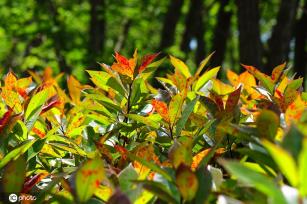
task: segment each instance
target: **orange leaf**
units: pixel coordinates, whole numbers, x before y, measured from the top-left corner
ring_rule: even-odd
[[[156,100],[152,100],[152,105],[157,112],[165,121],[169,122],[169,115],[168,111],[167,104],[161,101]]]
[[[128,76],[131,78],[133,78],[134,70],[135,67],[136,65],[137,56],[135,51],[134,58],[128,60],[128,59],[116,52],[115,54],[115,58],[117,62],[112,64],[111,69],[119,73],[120,74]]]
[[[281,76],[284,69],[286,65],[286,63],[282,63],[284,64],[279,65],[273,69],[271,79],[275,82],[279,81],[278,80]]]
[[[133,77],[133,72],[129,66],[125,66],[121,64],[117,63],[114,63],[111,67],[111,69],[119,73],[120,74],[125,75],[131,78]]]
[[[193,163],[192,161],[191,168],[192,170],[196,170],[203,158],[210,152],[211,148],[207,148],[209,149],[206,149],[200,152],[193,157]],[[225,152],[226,151],[225,148],[219,148],[215,150],[215,156],[219,156]]]
[[[79,104],[80,101],[81,91],[82,88],[80,83],[76,78],[71,75],[68,79],[67,82],[69,93],[73,103],[75,104]]]
[[[245,86],[243,88],[249,93],[247,94],[251,94],[256,93],[256,90],[251,87],[256,87],[256,80],[254,76],[247,71],[246,71],[241,74],[240,73],[239,79],[239,83],[241,83]]]
[[[233,86],[237,86],[237,85],[239,82],[239,76],[234,72],[230,70],[227,70],[227,78],[231,84]]]
[[[115,52],[115,59],[118,61],[116,62],[124,66],[129,66],[129,60],[123,56],[121,55],[117,52]]]
[[[298,95],[298,96],[288,107],[285,113],[285,119],[288,125],[290,125],[291,121],[292,122],[298,121],[301,118],[302,114],[307,107],[307,103],[304,101],[302,99],[300,95]]]
[[[41,138],[44,138],[46,134],[42,131],[39,129],[35,127],[33,127],[32,130],[35,134]]]
[[[5,89],[9,90],[13,90],[15,86],[16,81],[17,83],[17,78],[14,73],[10,71],[6,76],[4,80],[5,85]]]

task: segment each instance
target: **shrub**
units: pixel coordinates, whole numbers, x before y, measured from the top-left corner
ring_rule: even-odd
[[[242,65],[246,71],[239,75],[229,70],[227,71],[228,85],[216,78],[220,67],[204,70],[211,55],[204,59],[194,73],[180,60],[170,55],[169,59],[175,71],[165,77],[156,77],[163,89],[154,88],[149,82],[156,70],[166,59],[155,60],[158,54],[146,55],[139,60],[136,50],[134,56],[129,59],[115,52],[115,62],[110,66],[101,63],[102,71],[87,70],[93,84],[85,86],[72,76],[67,77],[67,90],[63,90],[58,83],[63,74],[53,77],[52,70],[47,67],[43,73],[28,72],[32,76],[18,79],[12,71],[7,74],[1,87],[0,130],[1,137],[0,150],[1,187],[2,199],[7,200],[10,193],[25,196],[35,196],[35,202],[86,203],[213,203],[225,200],[258,203],[287,203],[300,202],[307,197],[307,93],[302,91],[303,78],[294,78],[284,64],[277,66],[269,77],[252,66]]]

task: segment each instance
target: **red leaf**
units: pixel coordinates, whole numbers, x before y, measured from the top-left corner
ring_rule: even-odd
[[[226,106],[225,110],[229,112],[234,110],[235,106],[237,105],[240,98],[241,88],[241,86],[239,86],[239,88],[234,91],[235,92],[230,93],[226,102]]]
[[[128,159],[127,158],[128,152],[128,150],[123,147],[119,145],[115,145],[114,148],[115,148],[117,152],[119,152],[124,160]]]
[[[9,107],[8,106],[8,110],[3,116],[0,120],[0,131],[1,133],[7,123],[9,122],[9,119],[13,111],[13,109]]]
[[[46,112],[54,107],[61,105],[63,103],[57,98],[59,97],[55,96],[53,97],[49,100],[48,104],[42,107],[41,115],[42,114]]]
[[[129,66],[129,60],[123,56],[121,55],[117,52],[115,52],[115,58],[119,64],[120,64],[124,65]]]
[[[32,188],[34,186],[38,183],[49,174],[47,173],[39,173],[41,174],[37,174],[35,175],[31,178],[27,180],[24,184],[24,186],[22,190],[22,193],[28,193]]]
[[[141,65],[139,69],[139,73],[143,72],[148,65],[161,53],[154,53],[156,54],[152,54],[146,55],[143,57]]]

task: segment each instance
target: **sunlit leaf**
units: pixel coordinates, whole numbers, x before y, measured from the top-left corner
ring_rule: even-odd
[[[262,84],[269,92],[271,94],[273,94],[274,88],[274,83],[272,79],[268,76],[258,70],[254,67],[252,66],[244,65],[242,64],[243,67],[257,78]]]
[[[299,179],[300,177],[299,189],[302,196],[306,196],[307,194],[307,173],[306,175],[307,169],[307,141],[305,140],[303,144],[303,147],[301,152],[299,156]]]
[[[176,121],[181,115],[181,110],[183,103],[184,98],[183,98],[182,94],[176,94],[171,100],[169,104],[168,111],[169,116],[169,120],[171,124],[174,124]],[[163,117],[162,114],[161,116]]]
[[[276,83],[279,79],[281,76],[283,71],[286,66],[286,63],[284,63],[282,64],[277,66],[273,69],[271,79],[272,77],[273,82]]]
[[[196,81],[194,89],[197,91],[201,88],[211,79],[216,77],[218,72],[219,72],[220,68],[221,67],[216,67],[214,68],[213,68],[206,72]]]
[[[223,166],[233,175],[237,177],[240,181],[244,182],[247,185],[252,185],[253,187],[267,195],[272,201],[274,203],[278,203],[285,204],[287,203],[281,191],[274,182],[272,178],[271,180],[270,178],[252,170],[252,169],[248,168],[237,162],[229,162],[231,161],[225,162],[226,161],[222,162]]]
[[[296,187],[299,183],[299,177],[297,173],[298,171],[296,164],[292,156],[286,151],[280,147],[271,143],[267,141],[263,141],[263,145],[265,146],[276,163],[279,167],[281,171],[292,185]]]
[[[176,135],[179,136],[180,136],[180,134],[186,123],[190,115],[193,111],[195,105],[198,99],[199,98],[196,98],[194,99],[188,103],[187,104],[184,110],[183,111],[181,118],[178,121],[176,127]]]
[[[80,100],[81,92],[81,88],[82,88],[80,83],[75,77],[71,75],[71,76],[68,77],[67,83],[70,97],[71,97],[73,103],[75,104],[79,104]]]
[[[206,57],[206,58],[202,60],[195,74],[195,77],[198,77],[202,71],[203,69],[207,64],[211,58],[214,54],[216,52],[212,52],[211,54]]]
[[[172,56],[170,56],[170,61],[173,66],[177,69],[187,78],[191,77],[191,74],[189,69],[186,64],[177,58],[176,58]]]
[[[151,103],[153,107],[162,118],[167,122],[171,121],[170,120],[168,108],[166,103],[163,102],[158,100],[152,100],[152,103]]]
[[[43,90],[34,95],[31,99],[27,107],[25,114],[25,120],[33,122],[33,120],[36,120],[38,114],[41,112],[42,108],[42,107],[47,100],[48,94],[48,90]]]
[[[76,193],[80,202],[84,202],[91,198],[95,191],[100,185],[100,182],[105,178],[104,165],[102,160],[97,158],[98,159],[90,160],[86,161],[77,172],[75,180],[76,184]]]
[[[5,157],[0,160],[0,169],[1,169],[9,162],[17,159],[22,155],[33,145],[36,140],[29,140],[31,141],[26,141],[25,143],[11,151],[6,155],[5,156]]]

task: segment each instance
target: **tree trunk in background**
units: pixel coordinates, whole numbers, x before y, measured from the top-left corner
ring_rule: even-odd
[[[307,0],[304,1],[303,13],[300,19],[297,21],[295,31],[295,51],[294,68],[295,72],[297,72],[299,76],[304,77],[306,77],[307,63],[307,14]]]
[[[213,55],[210,65],[214,67],[222,65],[225,55],[227,44],[227,40],[229,36],[230,30],[232,12],[230,11],[226,11],[225,8],[228,4],[230,0],[219,0],[220,4],[220,6],[217,18],[217,23],[214,30],[213,36],[213,40],[212,51],[215,51],[214,57]]]
[[[266,68],[268,73],[270,73],[274,67],[288,60],[289,48],[291,39],[293,35],[292,31],[294,27],[297,8],[299,0],[282,0],[280,6],[277,18],[277,21],[273,29],[271,37],[268,43],[269,48]]]
[[[181,12],[181,9],[184,2],[184,0],[171,0],[165,17],[161,35],[160,47],[159,50],[161,51],[173,45],[175,38],[175,32],[177,23],[178,23]]]
[[[115,45],[114,51],[119,52],[120,52],[121,49],[124,48],[127,37],[128,36],[129,30],[132,24],[132,20],[130,19],[125,19],[122,26],[122,32],[118,37],[117,41]]]
[[[195,56],[196,63],[199,63],[205,56],[205,48],[204,35],[203,8],[203,1],[201,0],[191,0],[190,5],[188,13],[186,17],[185,25],[185,29],[180,46],[181,50],[187,53],[190,51],[190,42],[194,37],[197,43],[197,48]]]
[[[105,28],[106,24],[105,13],[105,0],[90,0],[90,18],[89,39],[89,46],[88,50],[89,54],[89,62],[92,63],[96,62],[98,57],[103,53],[104,44],[105,38]]]
[[[237,0],[238,14],[239,41],[240,63],[246,64],[248,65],[252,65],[260,69],[262,68],[261,56],[262,50],[260,35],[259,18],[260,18],[259,9],[259,0]]]
[[[54,26],[58,27],[59,29],[51,34],[51,36],[53,40],[55,52],[60,70],[63,72],[70,74],[72,69],[71,68],[67,63],[62,51],[65,50],[65,42],[66,38],[65,33],[65,26],[63,26],[61,22],[58,18],[58,11],[54,1],[50,0],[46,1],[45,0],[46,6],[46,8],[49,12],[51,16]],[[39,3],[41,2],[38,0],[38,4]]]
[[[195,57],[196,64],[199,64],[206,56],[205,44],[204,37],[205,32],[204,25],[203,17],[204,13],[203,5],[202,1],[198,1],[195,1],[195,6],[197,6],[194,14],[196,19],[195,24],[195,35],[197,42],[197,48],[196,52]]]

